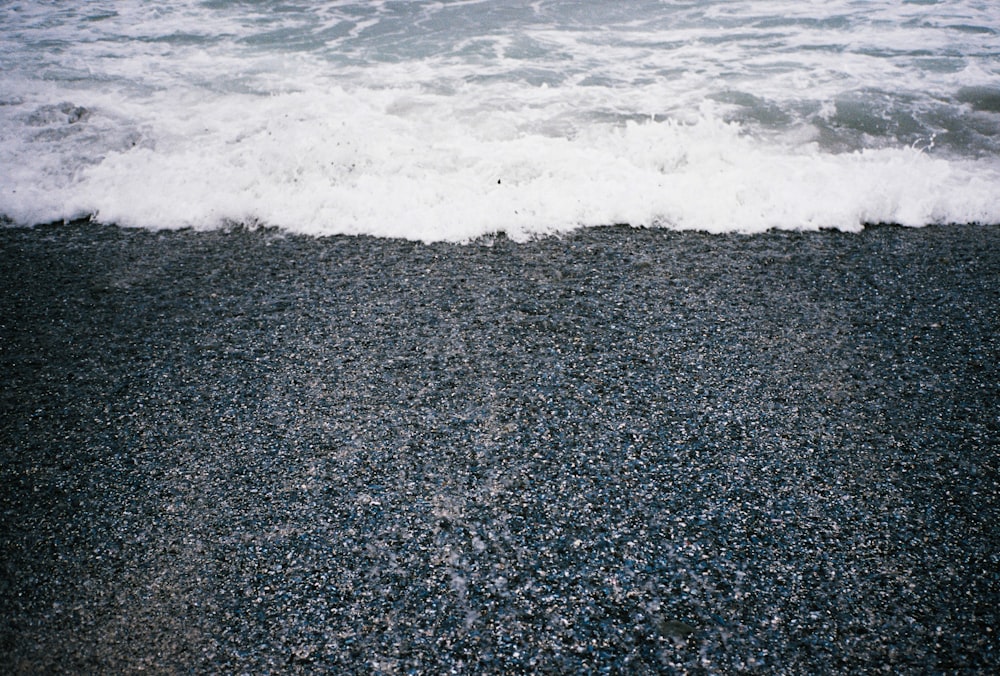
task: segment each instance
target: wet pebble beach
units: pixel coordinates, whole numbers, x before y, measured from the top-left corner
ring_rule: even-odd
[[[860,233],[701,234],[609,227],[519,244],[497,236],[459,246],[356,237],[307,238],[270,231],[152,232],[77,223],[0,231],[0,670],[6,673],[707,673],[993,673],[1000,663],[1000,227],[872,227]]]

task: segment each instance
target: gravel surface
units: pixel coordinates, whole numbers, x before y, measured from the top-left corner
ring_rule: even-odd
[[[311,239],[268,232],[160,233],[71,224],[0,231],[0,671],[18,673],[248,672],[423,673],[733,673],[997,673],[1000,651],[1000,228],[964,226],[742,237],[604,227],[521,245],[499,238],[462,246],[342,237]]]

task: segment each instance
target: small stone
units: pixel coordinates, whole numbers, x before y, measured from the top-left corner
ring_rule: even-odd
[[[685,639],[697,630],[695,627],[680,620],[660,618],[656,622],[656,629],[662,635],[670,638]]]
[[[292,653],[293,660],[300,662],[309,662],[313,653],[313,647],[308,645],[300,645],[293,648]]]

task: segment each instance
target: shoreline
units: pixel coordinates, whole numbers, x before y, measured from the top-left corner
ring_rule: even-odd
[[[344,236],[313,238],[266,231],[143,231],[76,223],[0,230],[2,269],[2,557],[0,663],[14,673],[156,671],[507,672],[613,670],[985,672],[1000,666],[1000,419],[1000,228],[993,226],[872,227],[859,233],[782,231],[747,236],[600,227],[518,244],[503,237],[462,245]]]

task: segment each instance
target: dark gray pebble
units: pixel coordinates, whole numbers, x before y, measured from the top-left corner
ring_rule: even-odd
[[[667,673],[991,673],[1000,669],[1000,417],[1000,227],[871,228],[862,233],[774,233],[751,237],[605,228],[519,245],[500,237],[463,246],[342,237],[311,239],[261,231],[151,233],[78,223],[0,231],[0,670],[6,673]]]

